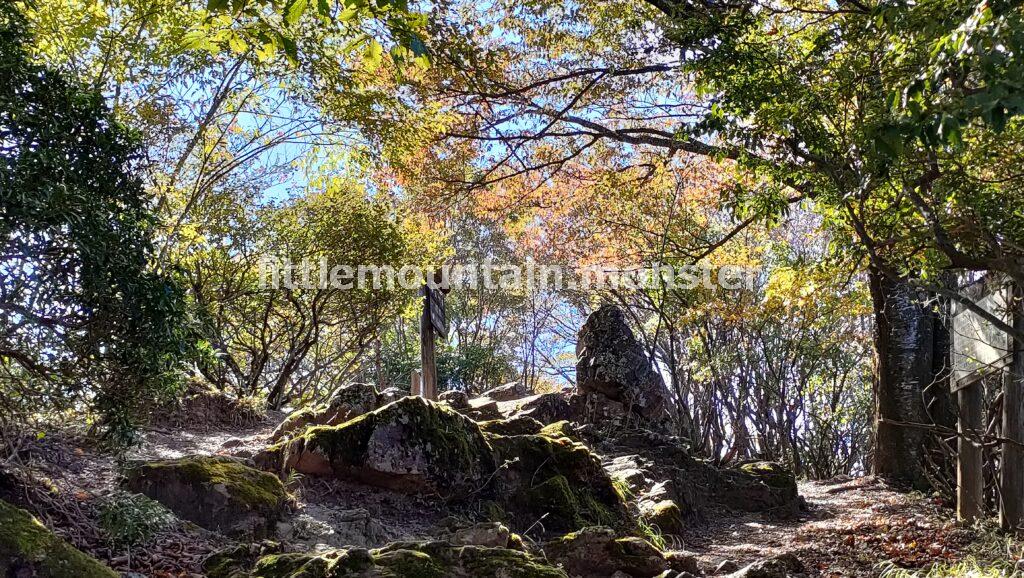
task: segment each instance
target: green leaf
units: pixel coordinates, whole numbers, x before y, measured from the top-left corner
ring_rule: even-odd
[[[289,0],[285,7],[283,18],[286,25],[293,25],[298,22],[308,6],[308,0]]]
[[[217,12],[226,10],[229,4],[229,0],[208,0],[206,10],[212,12]]]
[[[375,68],[381,64],[383,53],[383,47],[376,39],[370,39],[364,52],[365,63],[371,68]]]

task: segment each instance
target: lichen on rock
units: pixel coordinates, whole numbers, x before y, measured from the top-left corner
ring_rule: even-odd
[[[128,469],[125,483],[130,490],[144,494],[161,503],[181,517],[208,529],[235,535],[262,537],[268,535],[286,508],[289,500],[286,490],[276,476],[254,469],[232,458],[213,456],[192,456],[177,459],[152,461],[134,464]]]
[[[285,470],[292,469],[308,475],[332,475],[395,490],[419,493],[437,493],[450,496],[466,495],[477,490],[494,470],[494,461],[487,442],[476,423],[444,405],[414,397],[407,397],[337,426],[315,426],[295,439],[271,448],[258,460],[264,465],[280,464]]]
[[[95,559],[78,550],[54,534],[29,513],[6,502],[0,500],[0,576],[48,578],[117,578],[118,574]]]

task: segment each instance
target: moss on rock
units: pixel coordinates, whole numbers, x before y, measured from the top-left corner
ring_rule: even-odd
[[[643,519],[650,525],[656,528],[663,534],[680,534],[683,529],[683,521],[682,510],[674,500],[666,499],[641,507]]]
[[[78,550],[57,536],[26,511],[0,500],[0,576],[30,576],[40,578],[78,578],[82,577],[99,578],[117,578],[118,574],[95,559]]]
[[[568,420],[562,420],[546,425],[539,431],[540,435],[545,435],[551,437],[561,437],[573,439],[577,439],[578,436],[574,426]]]
[[[278,462],[286,468],[312,475],[334,475],[400,491],[440,493],[444,495],[465,495],[478,489],[494,470],[494,462],[488,443],[476,423],[446,406],[416,397],[407,397],[336,426],[320,426],[309,428],[303,435],[288,443],[267,449],[271,460],[261,459],[262,464]]]
[[[585,526],[600,525],[627,527],[632,525],[622,499],[597,457],[585,446],[566,438],[555,438],[539,435],[495,437],[490,439],[500,467],[495,478],[495,494],[518,528],[529,527],[542,518],[543,527],[548,531],[561,532],[576,530]]]
[[[192,456],[170,460],[162,460],[136,464],[127,471],[126,484],[130,490],[144,494],[166,506],[180,516],[208,529],[249,536],[264,536],[281,515],[288,504],[287,492],[277,477],[250,467],[234,459],[214,456]]]
[[[454,546],[445,542],[400,542],[375,550],[352,549],[315,553],[280,553],[263,556],[255,562],[244,576],[254,578],[339,578],[350,577],[373,578],[473,578],[491,576],[500,576],[508,578],[567,578],[565,573],[522,552],[503,548],[492,548],[473,546]],[[210,578],[240,578],[237,574],[222,576],[213,573],[208,564],[206,570]]]
[[[659,575],[668,569],[668,563],[663,554],[654,546],[641,538],[630,536],[620,537],[614,529],[603,527],[589,527],[552,540],[545,544],[543,548],[548,560],[561,564],[572,576],[610,576],[622,572],[629,576],[642,577],[651,577]]]
[[[505,435],[531,435],[540,433],[544,426],[538,421],[532,418],[525,416],[518,416],[506,419],[500,419],[484,421],[479,424],[480,429],[485,432],[490,434]]]

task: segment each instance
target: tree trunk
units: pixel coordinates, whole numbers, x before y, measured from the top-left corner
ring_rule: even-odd
[[[874,385],[876,402],[875,413],[874,473],[896,479],[919,489],[927,489],[929,484],[925,472],[925,453],[928,449],[928,431],[909,425],[928,423],[924,390],[933,382],[935,369],[942,365],[934,363],[936,316],[908,284],[887,278],[873,268],[869,274],[875,321],[875,368]]]

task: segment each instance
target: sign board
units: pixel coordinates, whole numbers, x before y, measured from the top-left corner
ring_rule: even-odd
[[[448,329],[448,321],[445,308],[443,290],[439,288],[432,289],[428,286],[424,286],[424,290],[426,295],[426,305],[428,309],[431,326],[438,336],[443,339],[447,339]]]
[[[1011,355],[1011,339],[1009,335],[996,327],[990,322],[961,304],[954,304],[952,327],[953,331],[952,363],[954,389],[964,386],[993,372],[1000,371],[1008,367]],[[995,280],[991,277],[987,277],[966,288],[965,293],[976,304],[990,314],[1007,323],[1011,323],[1010,306],[1010,285]]]

